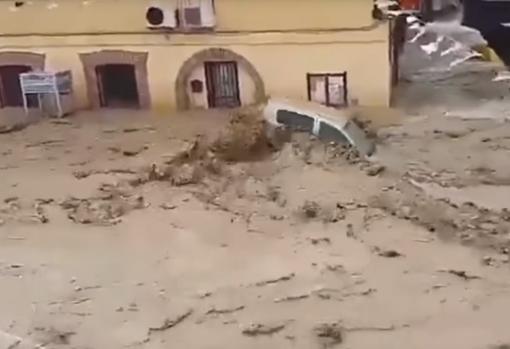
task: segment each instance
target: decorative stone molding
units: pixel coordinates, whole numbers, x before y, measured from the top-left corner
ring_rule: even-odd
[[[145,109],[150,108],[151,104],[150,92],[149,88],[147,66],[148,52],[136,52],[121,50],[103,50],[98,52],[86,53],[81,53],[79,56],[83,65],[89,100],[93,109],[101,107],[96,70],[96,66],[111,64],[129,64],[135,66],[135,74],[140,108]]]
[[[182,110],[189,109],[191,103],[187,91],[187,82],[191,74],[196,67],[207,61],[236,61],[240,68],[245,70],[252,79],[255,86],[255,102],[262,102],[265,98],[265,88],[263,80],[252,63],[242,56],[230,50],[221,48],[210,48],[198,52],[194,54],[188,59],[184,63],[180,69],[177,77],[175,83],[177,109]]]
[[[30,66],[34,70],[43,70],[45,65],[45,55],[36,53],[28,52],[20,52],[6,51],[4,52],[0,52],[0,66],[11,65],[19,65]]]

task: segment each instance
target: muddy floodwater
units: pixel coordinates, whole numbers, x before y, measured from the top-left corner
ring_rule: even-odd
[[[371,163],[359,158],[349,149],[321,143],[305,135],[294,135],[289,142],[273,148],[259,142],[258,123],[232,126],[228,111],[184,113],[165,117],[123,110],[117,111],[84,112],[62,120],[46,119],[19,131],[0,134],[0,348],[218,348],[437,348],[482,349],[509,346],[508,315],[510,308],[509,238],[510,214],[508,210],[510,125],[498,119],[464,119],[420,111],[372,129],[379,149]],[[238,154],[258,155],[246,159]]]

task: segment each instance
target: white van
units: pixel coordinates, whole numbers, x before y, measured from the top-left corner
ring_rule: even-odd
[[[298,131],[308,132],[316,136],[323,141],[341,143],[349,143],[359,151],[359,153],[365,156],[371,156],[375,151],[375,143],[367,138],[366,134],[352,119],[347,110],[336,109],[324,106],[317,103],[304,101],[296,101],[288,99],[270,99],[264,109],[263,113],[265,118],[268,123],[274,126],[283,126]]]

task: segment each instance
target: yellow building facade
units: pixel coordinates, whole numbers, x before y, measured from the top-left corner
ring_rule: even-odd
[[[195,108],[232,107],[260,102],[269,96],[309,99],[332,105],[355,103],[362,105],[385,106],[389,104],[391,91],[390,36],[388,23],[371,18],[372,0],[161,0],[155,1],[133,0],[34,0],[30,1],[0,1],[0,88],[1,104],[8,107],[20,104],[13,84],[16,74],[27,70],[72,71],[74,100],[77,108],[91,108],[127,106],[168,110]]]

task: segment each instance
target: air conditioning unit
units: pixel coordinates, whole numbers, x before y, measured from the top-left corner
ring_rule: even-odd
[[[145,13],[147,27],[151,29],[172,29],[177,26],[176,15],[176,10],[174,6],[170,3],[164,5],[158,4],[153,4],[146,9],[146,15]]]
[[[212,0],[201,0],[201,11],[203,26],[206,27],[211,27],[211,28],[216,26],[216,15],[214,5],[214,1]]]
[[[214,6],[214,0],[181,0],[178,2],[179,6],[178,12],[179,24],[184,28],[213,28],[216,24],[216,16]]]

